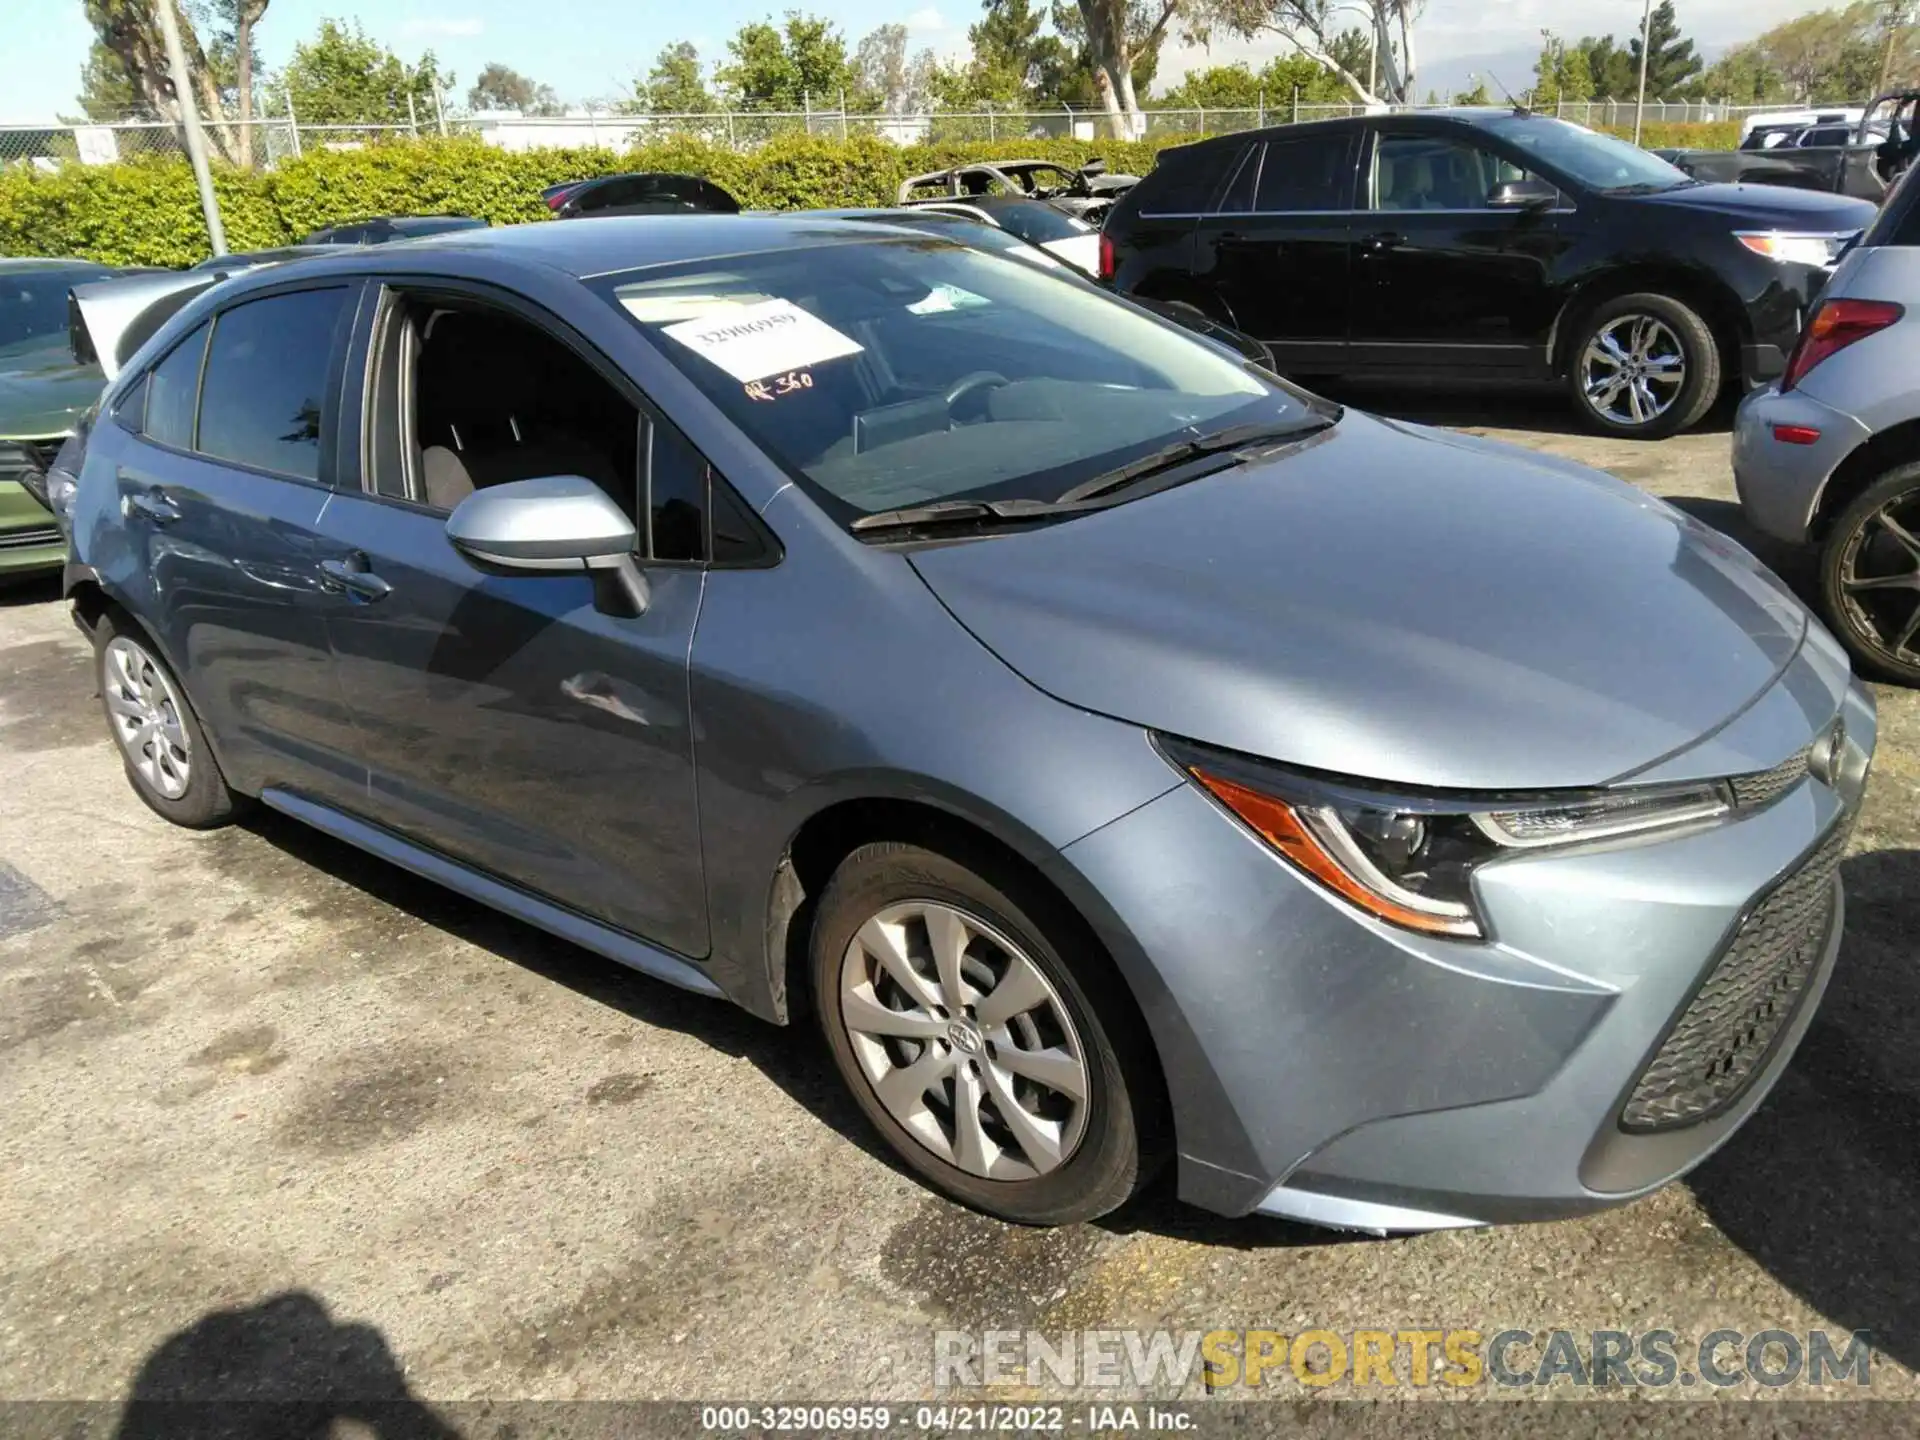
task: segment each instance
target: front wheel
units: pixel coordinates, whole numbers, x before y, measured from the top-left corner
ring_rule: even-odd
[[[904,1162],[933,1185],[965,1204],[1017,1223],[1056,1225],[1092,1219],[1122,1205],[1148,1176],[1141,1138],[1150,1134],[1151,1073],[1135,1023],[1113,1003],[1106,975],[1107,1004],[1095,1005],[1080,978],[1095,961],[1087,943],[1044,896],[1012,875],[993,880],[942,854],[900,843],[874,843],[858,849],[841,864],[823,893],[812,936],[812,976],[818,1012],[836,1065],[863,1112]]]
[[[1909,686],[1920,686],[1920,464],[1909,464],[1889,470],[1853,502],[1832,525],[1822,550],[1821,581],[1824,606],[1838,636],[1864,668]]]
[[[1655,439],[1668,437],[1697,422],[1718,398],[1723,380],[1719,348],[1707,323],[1687,305],[1666,296],[1647,293],[1622,296],[1598,306],[1583,322],[1571,348],[1568,380],[1574,404],[1593,429],[1625,438]]]

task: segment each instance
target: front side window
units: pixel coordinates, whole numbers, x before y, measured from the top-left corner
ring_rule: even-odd
[[[206,358],[196,448],[209,457],[300,479],[318,479],[322,412],[337,331],[343,321],[350,292],[345,286],[276,295],[236,305],[218,315]]]
[[[1496,185],[1531,178],[1521,167],[1466,141],[1452,137],[1398,134],[1382,136],[1376,148],[1372,177],[1371,208],[1382,211],[1461,210],[1485,208]]]
[[[1254,209],[1263,212],[1333,211],[1346,209],[1350,203],[1349,136],[1346,132],[1329,132],[1291,140],[1268,140],[1260,169]]]
[[[925,237],[855,242],[681,264],[611,277],[598,286],[735,423],[840,519],[948,497],[1056,499],[1074,484],[1161,447],[1221,426],[1309,419],[1307,403],[1209,346],[1084,286],[1062,281],[1030,265]]]
[[[204,322],[173,348],[153,369],[145,383],[146,395],[141,433],[157,443],[186,451],[193,447],[193,423],[203,358],[210,325]]]

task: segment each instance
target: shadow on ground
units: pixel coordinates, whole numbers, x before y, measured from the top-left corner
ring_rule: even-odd
[[[874,1133],[846,1091],[824,1048],[811,1015],[800,1015],[788,1028],[771,1025],[724,1001],[700,997],[653,980],[356,849],[273,811],[255,810],[244,827],[294,861],[329,874],[378,901],[648,1025],[687,1034],[730,1055],[747,1060],[821,1122],[897,1172],[910,1175]],[[1243,1249],[1367,1242],[1358,1237],[1263,1218],[1225,1219],[1177,1201],[1171,1167],[1131,1205],[1097,1223],[1101,1228],[1121,1233],[1149,1231],[1198,1243]]]
[[[61,594],[61,578],[58,571],[21,578],[0,578],[0,608],[25,607],[57,601]]]
[[[336,1422],[352,1422],[355,1432],[387,1440],[457,1440],[458,1432],[412,1394],[401,1366],[381,1332],[368,1324],[336,1322],[320,1299],[306,1291],[288,1291],[246,1307],[210,1312],[162,1342],[140,1366],[114,1440],[321,1440],[341,1432]]]
[[[1877,1348],[1908,1367],[1920,1366],[1920,1247],[1913,1242],[1913,1218],[1920,1209],[1920,1046],[1915,1043],[1913,1017],[1920,1012],[1920,966],[1916,966],[1914,897],[1920,894],[1920,850],[1888,850],[1850,857],[1843,865],[1849,904],[1842,954],[1817,1017],[1781,1083],[1744,1128],[1687,1182],[1719,1230],[1838,1328],[1871,1331]]]

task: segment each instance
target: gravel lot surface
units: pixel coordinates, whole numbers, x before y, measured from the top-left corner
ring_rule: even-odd
[[[1920,1354],[1920,1054],[1909,1032],[1920,1005],[1915,916],[1920,913],[1920,700],[1883,687],[1880,758],[1845,873],[1851,896],[1844,954],[1824,1008],[1793,1067],[1755,1121],[1692,1179],[1625,1209],[1575,1222],[1370,1242],[1262,1221],[1222,1221],[1155,1194],[1109,1223],[1051,1232],[1009,1228],[935,1199],[878,1156],[810,1031],[783,1031],[641,978],[272,816],[207,836],[171,829],[140,806],[123,779],[94,698],[87,650],[48,585],[0,597],[0,1233],[0,1399],[113,1399],[132,1394],[411,1394],[427,1399],[924,1397],[937,1328],[1471,1329],[1872,1330],[1874,1396],[1915,1396]],[[1656,445],[1569,434],[1558,398],[1351,391],[1356,404],[1481,431],[1602,466],[1746,539],[1733,508],[1725,424]],[[1288,1378],[1269,1393],[1291,1401],[1309,1393]]]

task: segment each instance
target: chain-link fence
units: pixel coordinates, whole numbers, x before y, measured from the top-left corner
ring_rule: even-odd
[[[904,115],[815,108],[784,112],[723,110],[685,115],[597,113],[548,118],[484,115],[384,125],[297,125],[285,117],[240,122],[223,118],[204,122],[209,147],[220,161],[263,169],[310,148],[357,148],[387,139],[470,132],[502,148],[597,147],[624,150],[653,141],[687,137],[747,150],[779,134],[864,135],[899,144],[1055,138],[1091,140],[1111,133],[1105,114],[1063,107],[1046,111],[1001,110],[943,111]],[[0,166],[29,165],[48,169],[70,163],[101,164],[148,155],[185,153],[179,127],[168,122],[121,121],[67,126],[0,126]],[[1148,108],[1138,118],[1138,134],[1147,138],[1226,133],[1274,124],[1360,115],[1366,107],[1346,104],[1302,104],[1290,100],[1240,109]],[[1745,115],[1793,108],[1648,101],[1643,116],[1649,124],[1737,121]],[[1632,101],[1563,102],[1551,112],[1588,126],[1631,127],[1637,109]]]

